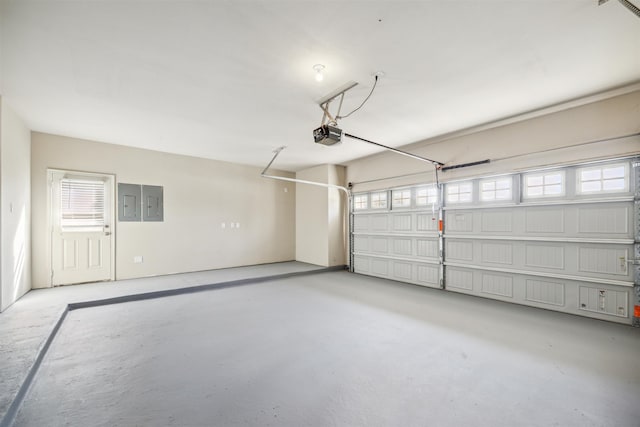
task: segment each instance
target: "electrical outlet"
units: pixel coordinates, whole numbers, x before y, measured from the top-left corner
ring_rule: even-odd
[[[133,261],[135,263],[143,263],[143,256],[134,256]]]

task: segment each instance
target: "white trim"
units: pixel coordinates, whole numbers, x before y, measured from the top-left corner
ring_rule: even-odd
[[[570,243],[604,244],[611,244],[630,245],[634,244],[634,238],[624,239],[605,239],[589,238],[567,237],[550,237],[546,236],[538,237],[516,236],[486,236],[474,234],[475,235],[458,235],[446,234],[442,237],[445,239],[464,239],[487,240],[520,241],[547,242]]]
[[[437,259],[433,260],[422,258],[416,258],[396,257],[388,255],[375,255],[367,253],[354,252],[354,256],[358,256],[362,257],[384,259],[396,261],[410,262],[424,264],[436,265],[440,265],[440,263]]]
[[[442,208],[445,210],[460,210],[483,209],[508,208],[517,207],[547,206],[570,205],[604,203],[621,202],[627,202],[635,200],[633,196],[623,196],[619,197],[613,197],[593,199],[556,200],[532,201],[528,201],[521,203],[503,204],[499,204],[467,206],[446,206]]]
[[[436,239],[439,237],[439,233],[436,231],[425,231],[420,234],[396,233],[390,232],[382,232],[378,233],[374,232],[354,232],[353,235],[356,236],[361,236],[384,237],[389,237],[396,238],[394,237],[415,238],[432,238]],[[433,234],[427,234],[431,232]]]

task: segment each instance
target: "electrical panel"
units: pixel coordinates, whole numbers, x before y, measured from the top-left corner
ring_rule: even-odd
[[[163,221],[163,186],[155,186],[143,185],[142,188],[143,210],[143,221]]]
[[[163,221],[163,186],[142,185],[136,184],[118,183],[118,220],[122,222],[138,222],[142,221],[153,222],[159,222]]]
[[[134,184],[118,183],[118,220],[122,222],[140,222],[142,217],[141,212],[141,186]]]

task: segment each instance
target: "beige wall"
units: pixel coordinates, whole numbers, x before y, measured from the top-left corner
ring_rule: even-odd
[[[331,266],[343,265],[347,264],[347,258],[348,250],[347,246],[348,228],[348,212],[347,207],[348,201],[344,192],[336,189],[328,189],[328,265]],[[328,183],[341,186],[345,186],[345,179],[346,169],[342,166],[330,165],[328,169]]]
[[[31,213],[30,200],[30,131],[21,119],[2,98],[0,104],[0,241],[1,273],[0,312],[12,304],[21,296],[29,291],[31,283],[31,257],[30,224]]]
[[[47,220],[46,193],[48,189],[46,178],[47,168],[114,174],[117,182],[164,186],[164,222],[117,222],[115,230],[116,254],[116,278],[120,279],[293,260],[295,256],[295,185],[261,178],[259,168],[88,141],[33,132],[32,139],[33,273],[33,288],[48,286],[48,254],[46,246]],[[143,255],[144,263],[133,263],[133,257]],[[240,224],[240,228],[231,228],[231,222]]]
[[[440,181],[460,179],[465,177],[508,172],[563,163],[583,161],[640,153],[640,137],[616,138],[640,133],[640,90],[636,84],[630,92],[582,105],[577,102],[570,103],[568,109],[562,110],[563,106],[547,110],[545,114],[532,114],[530,118],[516,118],[494,126],[485,126],[455,135],[428,140],[402,148],[407,151],[451,165],[490,159],[490,164],[447,171],[440,174]],[[392,153],[387,152],[347,163],[347,181],[355,183],[354,192],[434,181],[434,169],[428,164]],[[371,180],[412,174],[418,174],[395,179],[366,183]]]
[[[305,184],[296,183],[296,260],[318,265],[328,266],[328,223],[327,218],[328,206],[328,195],[327,188]],[[327,183],[329,165],[322,165],[301,171],[296,174],[297,179],[323,183]]]
[[[343,191],[331,188],[327,188],[301,183],[296,183],[296,260],[324,266],[346,265],[346,244],[346,197]],[[345,171],[343,167],[326,164],[300,171],[296,175],[296,179],[335,185],[344,186]]]

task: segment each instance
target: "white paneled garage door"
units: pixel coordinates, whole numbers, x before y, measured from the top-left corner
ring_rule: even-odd
[[[444,234],[438,234],[439,203],[417,206],[419,187],[358,194],[354,196],[353,225],[353,267],[355,272],[435,287],[443,287],[447,290],[623,323],[631,323],[637,298],[634,289],[637,273],[636,248],[637,220],[634,196],[637,185],[632,161],[624,160],[447,183],[442,187],[442,214]],[[400,191],[410,194],[410,204],[403,207],[393,207]],[[389,204],[378,203],[384,192]]]
[[[438,229],[440,210],[437,189],[433,186],[419,187],[380,191],[354,195],[352,231],[352,264],[355,272],[433,287],[440,287],[441,279],[440,241]]]

